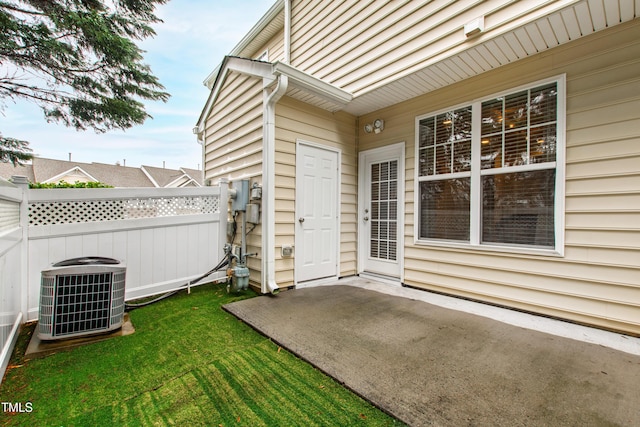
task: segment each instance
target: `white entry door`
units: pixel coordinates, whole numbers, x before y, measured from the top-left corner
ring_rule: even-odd
[[[338,215],[339,185],[339,162],[340,152],[305,143],[299,142],[297,146],[296,157],[296,177],[295,268],[296,283],[330,277],[338,276]]]
[[[371,150],[360,153],[359,166],[360,171],[359,190],[359,228],[360,232],[359,249],[360,272],[371,273],[397,278],[401,278],[403,252],[402,247],[404,176],[404,143],[378,149]]]

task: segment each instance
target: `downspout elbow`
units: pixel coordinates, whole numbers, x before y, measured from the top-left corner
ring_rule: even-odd
[[[280,289],[275,280],[269,280],[267,283],[267,292],[273,295],[277,295],[280,291]]]
[[[268,96],[267,101],[267,108],[269,111],[269,113],[273,113],[273,116],[275,116],[275,110],[274,112],[275,105],[282,97],[286,92],[288,88],[288,76],[284,75],[279,75],[276,87]],[[269,135],[270,137],[273,136],[273,140],[275,140],[275,135]]]

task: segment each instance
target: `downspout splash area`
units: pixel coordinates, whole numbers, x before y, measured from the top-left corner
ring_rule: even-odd
[[[279,75],[275,89],[268,94],[268,87],[264,87],[263,144],[263,166],[264,170],[263,181],[263,199],[265,203],[263,214],[262,247],[266,249],[263,258],[263,276],[261,293],[267,293],[276,294],[280,291],[275,278],[275,105],[287,91],[289,78],[285,75]]]

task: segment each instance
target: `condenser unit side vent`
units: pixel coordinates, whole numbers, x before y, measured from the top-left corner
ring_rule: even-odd
[[[123,325],[126,268],[121,264],[101,265],[83,265],[56,267],[42,272],[38,335],[40,339],[47,340],[76,337],[86,335],[111,331],[119,328]]]

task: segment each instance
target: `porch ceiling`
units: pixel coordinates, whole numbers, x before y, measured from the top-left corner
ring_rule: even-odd
[[[474,46],[469,46],[469,41],[465,41],[452,49],[440,53],[431,58],[427,65],[404,70],[399,78],[395,75],[354,95],[353,100],[345,105],[329,102],[324,98],[297,87],[290,88],[286,95],[330,111],[342,110],[357,116],[363,115],[433,91],[464,80],[605,29],[634,19],[640,16],[640,0],[582,0],[572,3],[563,9],[548,13],[540,12],[540,16],[497,34],[488,29],[481,35],[472,39]]]
[[[286,95],[323,109],[334,112],[342,109],[354,98],[351,94],[339,88],[314,77],[299,70],[287,64],[277,62],[273,64],[273,71],[274,75],[286,75],[289,79],[289,83]]]

